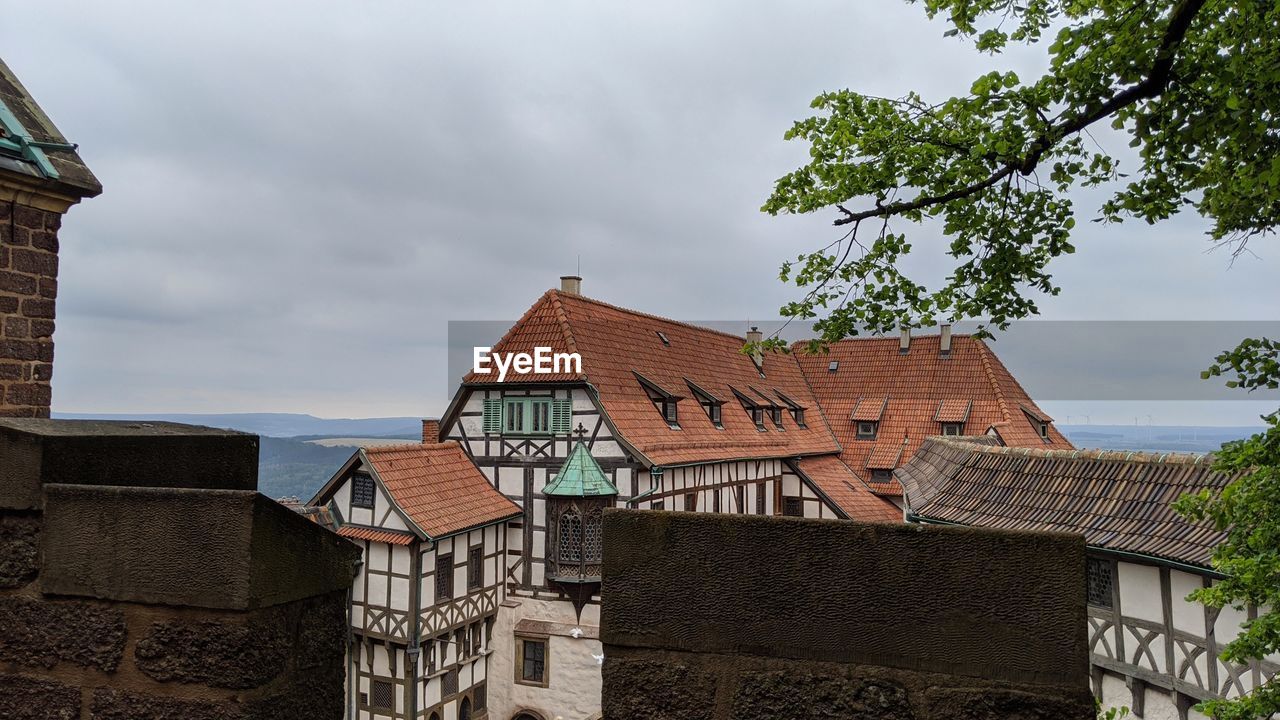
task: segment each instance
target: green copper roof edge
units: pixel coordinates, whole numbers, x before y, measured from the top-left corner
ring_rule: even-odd
[[[4,126],[8,136],[1,141],[7,146],[13,146],[21,153],[24,158],[36,165],[45,177],[53,179],[59,178],[59,174],[40,147],[55,145],[51,143],[37,143],[3,100],[0,100],[0,125]]]

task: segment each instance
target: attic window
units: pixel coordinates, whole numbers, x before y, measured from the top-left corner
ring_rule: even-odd
[[[654,331],[664,346],[670,346],[670,342],[667,336],[663,332],[659,331]]]
[[[372,478],[367,475],[357,474],[352,476],[351,502],[353,507],[362,508],[373,509],[375,501],[374,484]]]
[[[633,372],[649,399],[660,413],[662,417],[671,429],[680,429],[677,404],[681,397],[673,394],[638,373]]]
[[[1043,439],[1047,441],[1049,438],[1048,427],[1049,427],[1048,423],[1042,422],[1037,422],[1039,436]]]
[[[875,440],[878,428],[878,422],[872,421],[861,421],[857,423],[856,438],[860,440]]]
[[[788,408],[797,426],[802,429],[806,429],[805,416],[805,408],[783,392],[775,389],[774,393]]]
[[[889,482],[893,480],[892,470],[888,469],[871,469],[871,480],[875,482]]]
[[[723,429],[722,418],[722,409],[723,401],[718,398],[686,378],[685,380],[686,384],[706,413],[708,417],[714,426],[719,429]]]
[[[947,423],[942,423],[942,434],[945,436],[959,436],[963,434],[963,423],[955,423],[949,422]]]
[[[838,370],[839,364],[839,360],[830,360],[828,366],[828,373],[834,373]]]
[[[1049,431],[1049,424],[1053,421],[1051,418],[1035,409],[1026,405],[1022,405],[1021,409],[1031,422],[1036,429],[1040,438],[1046,442],[1050,442]]]
[[[783,430],[782,415],[782,408],[778,406],[769,407],[769,412],[770,418],[773,423],[779,430]]]

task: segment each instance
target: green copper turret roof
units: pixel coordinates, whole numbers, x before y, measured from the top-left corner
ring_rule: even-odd
[[[558,473],[543,489],[543,494],[548,496],[577,497],[618,495],[617,489],[609,480],[588,450],[585,442],[579,441]]]

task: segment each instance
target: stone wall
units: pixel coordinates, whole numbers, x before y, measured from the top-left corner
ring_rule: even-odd
[[[162,720],[338,719],[343,716],[347,592],[359,554],[355,546],[256,492],[257,437],[238,433],[174,425],[3,419],[0,423],[0,717],[12,720]]]
[[[53,341],[58,264],[58,234],[62,213],[11,202],[0,203],[0,417],[48,417],[51,398],[50,382],[53,368]]]
[[[603,713],[607,719],[736,720],[806,718],[905,720],[1086,720],[1093,716],[1085,633],[1084,546],[1079,538],[1061,535],[730,515],[610,510],[605,515],[605,560],[601,633],[604,642]]]

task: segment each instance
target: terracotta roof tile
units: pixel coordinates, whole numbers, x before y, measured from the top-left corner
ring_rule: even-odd
[[[877,496],[834,454],[797,460],[794,464],[798,471],[808,478],[852,520],[871,522],[903,522],[902,511],[890,502]]]
[[[496,490],[456,442],[404,445],[362,448],[359,452],[397,504],[429,538],[435,539],[468,529],[522,515],[520,508]]]
[[[1050,424],[1048,441],[1041,439],[1032,420],[1019,406],[1036,407],[1033,401],[983,341],[966,335],[953,335],[951,355],[942,357],[938,335],[913,337],[908,353],[900,354],[898,338],[854,338],[830,344],[828,354],[807,354],[802,342],[793,346],[794,355],[843,449],[841,459],[876,492],[888,495],[901,495],[899,482],[871,483],[867,463],[877,443],[907,441],[900,462],[908,461],[927,437],[941,434],[942,414],[961,404],[969,408],[962,433],[973,435],[983,434],[994,425],[1006,445],[1071,449],[1070,443]],[[876,442],[856,439],[855,409],[861,415],[861,400],[888,397],[880,416]],[[830,361],[839,361],[836,372],[827,371]]]
[[[1082,534],[1090,545],[1209,568],[1212,551],[1226,535],[1209,524],[1189,522],[1173,510],[1170,504],[1183,494],[1205,489],[1219,493],[1233,478],[1212,471],[1212,456],[1168,453],[1162,454],[1113,451],[1071,451],[1004,447],[976,444],[965,439],[930,438],[907,464],[895,472],[905,489],[910,512],[927,519],[986,527],[1071,532]]]
[[[870,398],[860,397],[855,403],[853,409],[850,414],[850,419],[856,422],[877,422],[882,418],[885,408],[888,403],[888,397],[880,397]]]
[[[361,540],[366,540],[397,545],[409,545],[415,540],[415,536],[410,533],[352,525],[344,525],[336,531],[341,536]]]
[[[867,456],[865,467],[871,470],[892,470],[898,467],[902,458],[906,443],[885,441],[874,444],[871,451]]]
[[[939,423],[963,423],[967,421],[972,407],[972,399],[945,399],[940,401],[934,420]]]
[[[507,375],[506,383],[565,381],[589,382],[597,391],[604,410],[625,441],[653,463],[666,466],[737,459],[791,457],[838,452],[836,439],[817,411],[817,404],[792,354],[766,353],[763,378],[750,356],[741,353],[746,338],[613,306],[582,296],[552,290],[543,295],[494,347],[493,352],[528,352],[540,345],[558,352],[580,352],[582,359],[582,375]],[[684,395],[689,381],[725,402],[722,411],[723,429],[716,429],[695,397],[686,397],[677,403],[680,429],[670,429],[635,374],[676,395]],[[732,392],[733,387],[754,398],[756,388],[767,397],[780,391],[811,412],[806,414],[806,428],[797,427],[789,413],[784,412],[781,432],[769,420],[761,433]],[[496,384],[496,376],[471,373],[464,380],[472,384]],[[665,345],[658,336],[659,331],[669,340]]]

